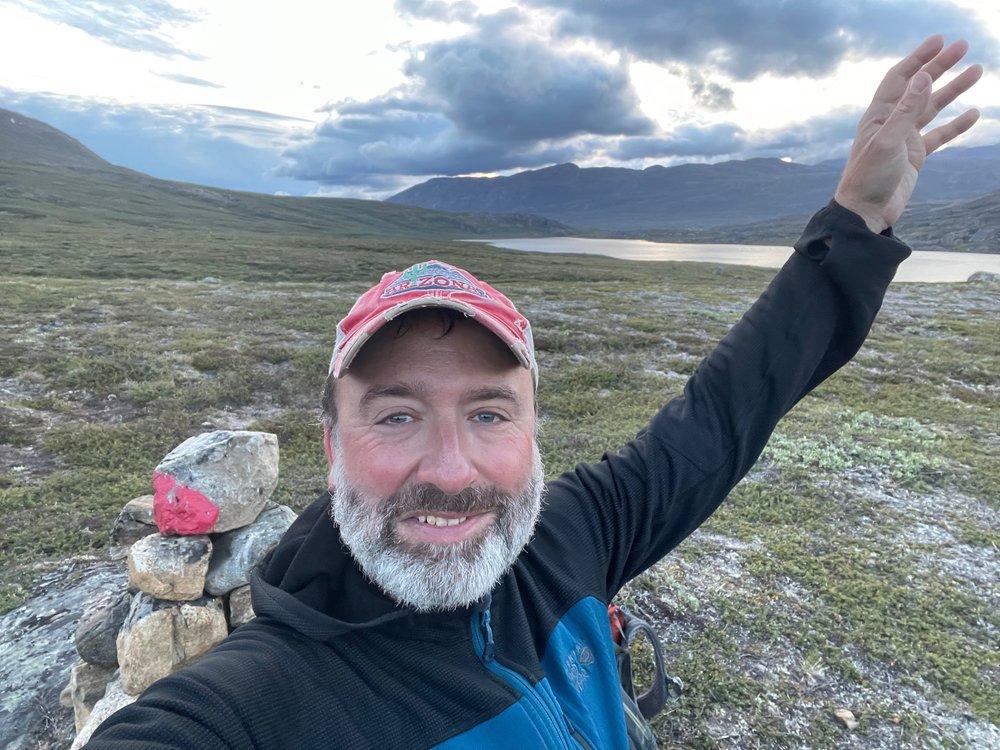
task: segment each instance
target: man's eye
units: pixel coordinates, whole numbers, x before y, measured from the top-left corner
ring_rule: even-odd
[[[405,414],[393,414],[383,419],[384,423],[395,425],[398,424],[405,424],[412,421],[412,416]]]
[[[479,422],[485,424],[495,424],[502,421],[502,417],[496,413],[488,412],[482,412],[475,415],[474,419]]]

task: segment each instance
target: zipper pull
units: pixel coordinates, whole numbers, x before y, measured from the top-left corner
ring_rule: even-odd
[[[491,614],[489,606],[481,612],[480,619],[481,628],[484,639],[483,656],[484,662],[488,663],[494,660],[495,654],[495,647],[491,623]]]

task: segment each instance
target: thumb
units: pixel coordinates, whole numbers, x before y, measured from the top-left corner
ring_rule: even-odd
[[[910,82],[904,99],[911,96],[918,97],[922,97],[924,93],[932,84],[932,77],[925,71],[918,71],[913,77]]]
[[[918,127],[918,120],[929,104],[932,81],[931,75],[924,71],[919,71],[913,76],[904,94],[882,127],[882,137],[893,143],[902,142]]]

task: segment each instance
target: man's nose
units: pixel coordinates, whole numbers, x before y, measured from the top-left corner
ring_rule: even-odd
[[[428,437],[428,442],[416,476],[416,481],[434,485],[447,494],[456,494],[472,485],[479,475],[460,428],[455,422],[448,420],[435,424]]]

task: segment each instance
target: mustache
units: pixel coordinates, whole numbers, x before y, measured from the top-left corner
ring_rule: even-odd
[[[415,512],[432,510],[469,515],[502,508],[512,502],[514,495],[492,486],[475,486],[466,488],[455,494],[446,493],[434,484],[423,483],[405,486],[384,500],[382,506],[387,515],[398,516]]]

